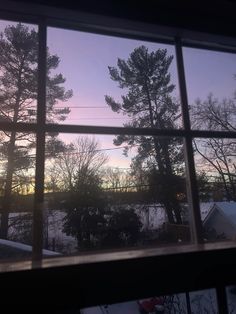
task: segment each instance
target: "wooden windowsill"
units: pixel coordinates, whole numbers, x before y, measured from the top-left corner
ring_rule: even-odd
[[[25,260],[23,261],[5,261],[0,263],[0,273],[5,272],[23,271],[24,270],[39,269],[77,265],[97,263],[135,259],[161,256],[182,254],[198,252],[200,253],[209,251],[220,250],[236,249],[236,242],[219,242],[217,243],[192,244],[153,248],[132,249],[108,251],[98,252],[93,252],[85,253],[73,256],[69,256],[48,258],[43,259],[40,261]]]

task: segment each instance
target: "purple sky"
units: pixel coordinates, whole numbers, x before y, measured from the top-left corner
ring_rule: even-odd
[[[104,95],[108,94],[119,100],[124,90],[119,89],[118,84],[110,79],[108,70],[108,66],[116,66],[118,57],[120,58],[127,59],[130,53],[137,47],[141,45],[146,45],[150,51],[165,47],[170,55],[175,55],[175,50],[173,46],[120,38],[67,30],[52,28],[48,28],[48,43],[51,53],[55,53],[59,55],[61,60],[58,70],[67,78],[66,86],[73,89],[74,95],[72,99],[68,102],[69,106],[74,106],[103,107],[103,108],[71,109],[71,114],[65,122],[71,124],[107,125],[110,126],[122,126],[124,121],[128,121],[126,117],[112,112],[105,102]],[[225,53],[221,53],[196,49],[184,48],[184,58],[189,102],[193,102],[198,97],[204,99],[211,92],[216,96],[220,98],[231,97],[235,88],[235,81],[233,76],[236,71],[236,55]],[[132,154],[127,158],[122,155],[122,150],[107,151],[110,157],[110,164],[122,167],[129,166]],[[172,81],[176,86],[174,93],[175,97],[179,97],[178,83],[175,57],[170,68]],[[109,148],[113,147],[113,136],[96,136],[101,144],[101,148]],[[71,140],[73,135],[68,135],[64,139]]]
[[[61,61],[57,71],[63,73],[67,80],[66,84],[67,88],[73,89],[74,97],[67,103],[71,106],[84,107],[84,106],[93,107],[104,107],[106,108],[88,109],[82,108],[72,109],[72,114],[66,121],[66,123],[78,124],[122,126],[123,122],[127,121],[127,117],[113,113],[111,109],[106,105],[104,97],[107,94],[118,100],[125,91],[118,88],[118,84],[110,79],[108,66],[116,66],[118,57],[123,59],[127,59],[133,50],[141,45],[146,45],[150,51],[160,48],[167,48],[170,55],[174,55],[174,47],[170,46],[134,40],[110,37],[110,36],[95,35],[76,31],[48,28],[48,45],[51,53],[56,53],[60,57]],[[172,82],[177,85],[176,65],[174,61],[171,66]],[[178,90],[177,88],[174,95],[178,96]]]
[[[236,81],[233,76],[236,75],[236,54],[217,52],[198,49],[188,48],[184,48],[183,51],[186,78],[188,94],[189,103],[193,102],[196,98],[205,99],[209,93],[213,93],[214,96],[220,99],[232,97],[236,89]]]
[[[60,64],[54,73],[62,73],[66,79],[65,88],[73,90],[73,96],[66,104],[58,104],[58,106],[71,106],[71,112],[64,123],[71,124],[117,126],[122,126],[128,118],[119,114],[112,112],[105,102],[104,95],[108,94],[118,100],[122,94],[125,94],[125,90],[121,90],[116,83],[109,78],[108,66],[116,66],[118,57],[120,58],[127,59],[130,53],[137,47],[144,44],[151,51],[161,48],[166,48],[169,55],[175,55],[175,50],[173,46],[107,36],[54,28],[48,28],[48,46],[51,53],[56,54],[60,57]],[[232,97],[236,86],[234,76],[236,73],[236,54],[222,53],[188,48],[184,48],[184,60],[189,102],[191,103],[197,98],[205,99],[211,91],[218,98]],[[109,151],[112,160],[110,164],[128,165],[130,162],[130,158],[122,157],[122,150]],[[170,68],[171,78],[176,87],[173,95],[178,98],[179,92],[175,57]],[[113,136],[97,136],[101,144],[101,148],[113,148]],[[65,140],[70,142],[77,136],[70,134],[60,136]],[[5,26],[14,23],[2,21],[0,24],[0,30],[4,30]],[[77,108],[79,107],[96,107],[94,108]]]

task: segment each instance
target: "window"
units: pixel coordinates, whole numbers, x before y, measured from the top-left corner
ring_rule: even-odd
[[[169,247],[185,249],[188,245],[218,241],[234,240],[236,236],[236,225],[235,148],[235,79],[236,71],[233,67],[236,60],[231,48],[224,47],[224,52],[197,48],[184,39],[172,37],[130,36],[113,31],[66,26],[51,20],[31,24],[2,20],[0,25],[2,35],[0,43],[1,117],[0,125],[1,157],[1,244],[6,251],[16,250],[20,257],[20,250],[27,251],[26,257],[33,251],[33,259],[40,259],[46,256],[59,256],[74,255],[90,251]],[[2,259],[9,258],[8,253],[2,253]]]
[[[26,259],[25,263],[1,263],[1,302],[12,305],[13,295],[6,286],[14,280],[14,303],[28,308],[28,295],[43,285],[40,294],[32,293],[30,302],[45,310],[48,302],[52,307],[52,313],[67,307],[72,313],[93,306],[138,300],[155,295],[173,296],[177,306],[203,311],[206,302],[211,305],[212,312],[227,313],[227,302],[225,288],[227,284],[228,312],[234,312],[235,258],[234,228],[235,176],[234,148],[235,140],[235,103],[234,86],[235,42],[217,38],[202,36],[193,33],[171,30],[145,25],[110,21],[105,18],[77,16],[70,13],[47,9],[16,8],[4,3],[0,31],[11,26],[1,38],[0,101],[0,118],[1,193],[0,197],[1,235],[0,251],[1,261]],[[58,265],[47,270],[28,271],[35,267],[45,268]],[[24,268],[29,272],[7,273]],[[13,41],[12,46],[6,45],[6,37]],[[184,291],[197,291],[187,296]],[[204,25],[202,19],[196,14],[197,19]],[[185,300],[180,305],[178,296]],[[183,33],[183,39],[175,36]],[[61,285],[62,276],[66,283]],[[74,258],[60,258],[68,255]]]
[[[185,314],[190,313],[199,313],[203,312],[212,313],[218,313],[217,302],[216,297],[216,293],[214,289],[207,289],[209,290],[194,291],[186,293],[168,295],[166,296],[156,296],[148,298],[137,300],[121,303],[101,305],[100,306],[82,309],[80,313],[83,314],[96,313],[94,314],[107,313],[135,313],[147,313],[151,312],[158,313],[181,313]],[[231,308],[233,306],[230,304]]]

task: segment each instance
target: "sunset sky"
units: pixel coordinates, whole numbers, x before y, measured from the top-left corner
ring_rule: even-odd
[[[53,54],[57,54],[60,58],[60,64],[54,73],[62,73],[66,79],[65,88],[73,90],[73,97],[66,103],[62,104],[58,103],[58,107],[65,106],[70,106],[71,112],[63,123],[72,124],[110,126],[122,126],[124,122],[128,122],[128,117],[115,113],[106,105],[104,97],[106,94],[112,96],[115,100],[119,100],[122,94],[125,94],[125,90],[121,90],[118,86],[116,82],[112,81],[109,76],[108,66],[116,66],[118,57],[123,59],[127,59],[132,51],[137,47],[144,45],[148,47],[149,51],[153,51],[162,48],[166,48],[169,55],[175,55],[175,50],[173,46],[128,39],[107,36],[54,28],[48,28],[48,43],[49,51]],[[232,97],[236,86],[234,76],[236,73],[236,55],[196,49],[184,48],[183,50],[189,103],[193,103],[198,98],[205,99],[210,92],[220,99],[227,97]],[[122,156],[122,149],[108,150],[110,158],[110,164],[122,167],[129,167],[131,155],[129,158]],[[172,82],[176,87],[172,95],[179,99],[179,92],[175,56],[170,68]],[[100,136],[96,136],[100,143],[101,149],[107,149],[114,148],[113,142],[114,136]],[[67,135],[60,134],[60,137],[67,142],[73,141],[78,135],[67,134]],[[3,21],[0,24],[0,31],[4,30],[5,26],[14,23]]]

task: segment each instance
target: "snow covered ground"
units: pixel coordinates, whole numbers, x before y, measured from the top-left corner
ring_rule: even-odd
[[[32,246],[24,244],[17,242],[7,240],[3,239],[0,239],[0,245],[2,245],[6,247],[12,248],[27,252],[32,252]],[[46,256],[60,256],[61,254],[59,253],[43,249],[43,255]]]
[[[77,252],[77,242],[75,238],[71,236],[67,236],[63,231],[63,227],[64,219],[66,215],[65,211],[59,210],[45,209],[44,214],[44,238],[47,243],[47,247],[52,250],[66,254],[72,254]],[[149,205],[136,205],[136,212],[139,216],[144,230],[155,230],[161,226],[166,220],[166,216],[164,208],[159,204],[151,204]],[[11,213],[9,217],[9,239],[14,241],[25,242],[25,240],[28,245],[27,240],[24,239],[26,230],[29,230],[28,233],[29,233],[28,237],[31,237],[30,230],[32,226],[32,214],[24,212],[22,213]]]
[[[70,255],[77,252],[77,242],[75,238],[71,236],[67,236],[62,230],[63,230],[64,219],[66,215],[65,211],[45,208],[44,213],[44,236],[45,248],[55,251]],[[154,231],[161,227],[167,220],[165,211],[163,206],[157,203],[157,204],[135,204],[123,205],[127,208],[130,207],[134,208],[141,221],[143,230],[152,230]],[[31,235],[32,223],[32,213],[11,213],[9,219],[9,240],[11,240],[27,244],[31,244],[32,233]],[[213,204],[212,202],[200,203],[202,221],[206,217]],[[185,219],[188,220],[188,215],[187,204],[185,204]]]

